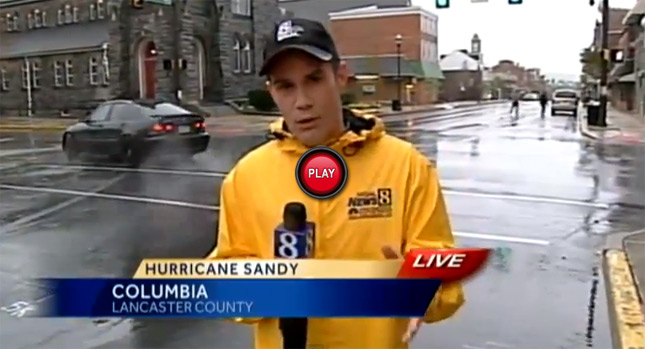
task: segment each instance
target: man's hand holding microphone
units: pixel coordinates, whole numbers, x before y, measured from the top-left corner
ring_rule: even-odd
[[[283,223],[274,230],[274,258],[299,259],[313,257],[315,235],[314,228],[307,223],[307,217],[305,205],[301,203],[293,202],[284,206]],[[283,348],[288,349],[305,349],[307,344],[308,318],[279,318],[279,327],[283,337]]]

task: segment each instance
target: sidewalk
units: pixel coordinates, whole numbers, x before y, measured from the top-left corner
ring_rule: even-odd
[[[603,272],[607,286],[607,292],[613,347],[618,349],[645,348],[645,308],[643,302],[645,279],[645,229],[639,231],[625,234],[620,237],[620,241],[609,242],[609,247],[603,252]]]
[[[16,132],[39,131],[45,132],[62,131],[68,127],[78,122],[78,120],[71,118],[5,117],[0,118],[0,132]],[[373,110],[362,110],[361,113],[373,113],[383,117],[395,115],[424,112],[429,112],[439,110],[449,110],[459,108],[474,106],[478,104],[476,101],[464,101],[466,102],[443,103],[430,105],[404,106],[402,111],[393,111],[389,108],[384,108]],[[240,122],[254,124],[265,124],[273,121],[279,116],[261,115],[232,114],[234,115],[211,117],[206,118],[206,126],[239,124]],[[494,100],[492,101],[482,101],[480,105],[486,105],[504,102],[505,101]]]
[[[618,140],[637,143],[645,143],[645,118],[632,114],[620,111],[608,106],[607,114],[607,122],[608,126],[605,128],[592,126],[588,126],[586,116],[580,121],[580,130],[583,135],[592,139],[613,140]]]

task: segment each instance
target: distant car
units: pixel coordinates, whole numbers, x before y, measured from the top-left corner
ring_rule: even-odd
[[[577,91],[568,89],[562,89],[554,91],[551,103],[551,115],[554,116],[562,112],[567,112],[572,113],[574,117],[577,117],[578,107],[579,102],[580,98]]]
[[[539,95],[536,93],[527,93],[523,95],[522,100],[527,101],[535,101],[539,100]]]
[[[67,157],[71,161],[77,160],[81,155],[105,156],[132,166],[137,166],[147,157],[153,154],[162,156],[171,154],[191,156],[206,151],[211,137],[205,130],[205,118],[171,103],[162,103],[148,104],[127,100],[113,100],[101,104],[83,120],[67,128],[62,137],[62,147]]]

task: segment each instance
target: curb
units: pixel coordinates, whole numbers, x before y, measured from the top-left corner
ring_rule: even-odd
[[[588,130],[588,126],[584,126],[582,125],[586,125],[586,116],[580,119],[579,124],[579,132],[585,137],[589,138],[593,140],[597,140],[601,138],[597,135],[593,133]]]
[[[39,130],[46,131],[63,131],[70,126],[50,125],[15,125],[8,124],[10,125],[0,125],[0,131],[6,130],[7,131],[19,131],[23,130],[28,131],[32,130],[35,131]]]
[[[401,111],[391,111],[379,113],[374,113],[380,117],[384,117],[404,115],[431,112],[443,110],[452,110],[465,108],[470,107],[500,104],[507,101],[501,100],[496,100],[491,102],[482,102],[479,104],[476,103],[463,105],[459,105],[449,109],[439,106],[435,106],[424,109],[413,110]]]
[[[634,278],[625,252],[617,249],[608,249],[603,252],[603,258],[602,262],[603,272],[607,285],[606,289],[608,300],[608,306],[612,337],[613,347],[617,349],[645,349],[645,320]]]

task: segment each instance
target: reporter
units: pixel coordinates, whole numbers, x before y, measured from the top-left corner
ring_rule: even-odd
[[[412,248],[451,248],[455,245],[436,170],[411,144],[387,134],[382,121],[375,117],[357,115],[342,108],[340,95],[348,80],[348,69],[339,57],[331,37],[320,23],[302,19],[291,19],[279,23],[267,48],[265,61],[260,73],[267,76],[267,86],[283,117],[270,126],[273,140],[252,151],[239,161],[223,182],[217,247],[210,258],[274,258],[273,230],[282,220],[282,207],[289,201],[303,202],[316,229],[314,259],[357,259],[378,260],[400,257]],[[458,282],[441,287],[423,319],[377,319],[373,318],[329,319],[308,319],[308,344],[324,348],[406,348],[422,322],[429,323],[443,320],[453,315],[464,302],[462,287]],[[319,145],[325,145],[343,154],[347,163],[349,178],[343,191],[332,199],[316,200],[302,192],[295,180],[295,168],[300,156],[310,148]],[[282,342],[277,319],[247,319],[242,321],[255,324],[255,348],[281,348]],[[374,199],[379,203],[372,205]]]

